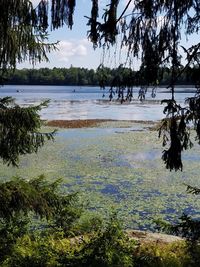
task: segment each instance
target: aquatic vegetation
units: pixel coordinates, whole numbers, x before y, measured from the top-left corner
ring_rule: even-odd
[[[4,180],[8,179],[12,176],[20,176],[29,179],[41,174],[42,172],[50,180],[63,177],[63,190],[67,192],[74,192],[78,191],[82,200],[88,206],[88,212],[94,211],[104,217],[106,217],[110,210],[115,209],[123,220],[125,228],[153,229],[155,219],[164,219],[172,222],[176,221],[183,211],[198,217],[200,208],[200,198],[186,193],[184,183],[198,186],[200,184],[198,171],[199,167],[200,151],[200,147],[195,147],[192,151],[188,151],[184,158],[184,168],[183,172],[170,172],[165,169],[161,159],[162,149],[156,132],[145,129],[144,125],[131,123],[129,128],[114,128],[110,127],[100,128],[74,129],[62,129],[58,134],[54,143],[50,142],[36,155],[29,155],[21,159],[20,166],[18,169],[1,165],[0,171],[0,175]]]

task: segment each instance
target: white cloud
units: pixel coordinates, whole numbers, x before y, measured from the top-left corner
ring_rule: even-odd
[[[56,51],[56,55],[59,61],[63,61],[67,62],[72,58],[83,57],[87,56],[89,43],[86,38],[81,40],[77,41],[70,41],[66,40],[60,41],[59,45],[58,46],[59,51]]]
[[[132,11],[135,5],[135,0],[132,0],[128,7],[128,11]],[[125,8],[127,4],[128,4],[129,0],[123,0],[123,4]]]
[[[32,3],[35,8],[37,5],[38,5],[41,0],[30,0]]]

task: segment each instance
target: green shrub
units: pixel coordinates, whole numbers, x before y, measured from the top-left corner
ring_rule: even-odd
[[[109,267],[113,266],[118,267],[129,267],[133,266],[133,252],[135,248],[135,242],[129,240],[122,229],[116,215],[113,215],[104,229],[101,229],[91,236],[89,240],[83,240],[81,247],[75,248],[73,257],[67,253],[63,253],[63,255],[60,255],[60,262],[62,266],[70,266],[76,267],[80,266],[85,267],[96,267],[100,266]]]
[[[191,259],[187,251],[187,246],[186,242],[182,241],[178,241],[180,242],[174,242],[169,244],[157,243],[151,243],[143,244],[139,247],[137,252],[135,255],[135,266],[150,267],[186,267],[191,266]]]

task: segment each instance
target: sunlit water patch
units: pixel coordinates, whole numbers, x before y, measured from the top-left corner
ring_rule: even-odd
[[[106,88],[105,93],[105,97],[103,97],[103,91],[98,87],[92,87],[84,86],[86,87],[74,86],[34,86],[22,85],[18,86],[12,85],[6,85],[0,89],[0,97],[11,96],[16,99],[16,102],[20,105],[25,106],[38,104],[45,100],[49,99],[50,103],[48,107],[42,110],[40,114],[43,119],[69,120],[80,119],[104,119],[127,120],[159,120],[164,117],[163,112],[164,107],[161,103],[161,99],[170,99],[170,91],[165,88],[157,88],[156,98],[151,98],[151,88],[148,89],[145,100],[141,102],[138,98],[138,94],[139,88],[137,87],[133,88],[133,97],[132,101],[121,104],[121,102],[115,100],[109,101],[109,88]],[[186,87],[182,87],[176,88],[175,93],[177,103],[183,104],[186,97],[194,96],[195,91],[194,88]]]

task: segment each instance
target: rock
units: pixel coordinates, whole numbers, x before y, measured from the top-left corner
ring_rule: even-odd
[[[184,239],[180,237],[172,235],[165,234],[159,233],[155,233],[143,231],[137,230],[127,230],[128,237],[132,239],[134,239],[142,243],[152,243],[150,242],[159,243],[170,243],[179,241],[183,241]]]

